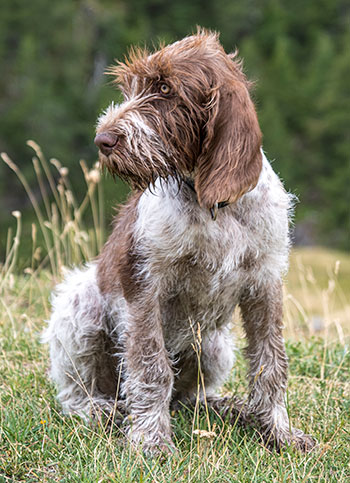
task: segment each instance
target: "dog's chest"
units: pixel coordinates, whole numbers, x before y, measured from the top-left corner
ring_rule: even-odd
[[[155,199],[146,199],[147,203],[141,207],[138,228],[141,232],[139,249],[145,260],[144,275],[149,281],[153,291],[157,292],[161,307],[165,334],[172,338],[178,333],[184,334],[190,327],[189,321],[200,325],[203,331],[218,328],[229,320],[235,305],[237,304],[244,281],[250,274],[252,262],[252,245],[249,241],[249,230],[227,212],[220,212],[217,220],[213,221],[208,213],[201,211],[195,206],[192,211],[182,213],[178,206],[179,202],[170,198],[158,204],[154,203]],[[259,263],[255,258],[254,263]]]
[[[162,317],[165,342],[169,341],[172,348],[177,353],[183,351],[192,343],[193,339],[199,328],[202,334],[218,329],[230,322],[234,308],[239,300],[240,292],[241,268],[233,268],[226,256],[221,256],[222,263],[218,262],[218,257],[214,257],[209,261],[200,253],[191,255],[184,256],[168,265],[167,273],[162,282],[162,289],[159,297]]]
[[[289,199],[277,177],[268,165],[263,171],[259,185],[237,204],[219,210],[216,221],[212,220],[209,212],[200,208],[196,199],[191,199],[178,189],[167,186],[157,190],[154,194],[147,192],[140,198],[135,231],[140,256],[144,260],[142,271],[150,289],[160,302],[165,337],[174,340],[193,339],[191,325],[200,325],[202,331],[216,330],[229,322],[235,306],[239,301],[242,290],[254,284],[264,283],[269,278],[280,277],[281,272],[286,269],[288,256],[288,213]]]

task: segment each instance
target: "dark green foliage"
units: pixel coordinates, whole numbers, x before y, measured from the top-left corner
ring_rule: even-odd
[[[96,157],[93,141],[95,121],[99,112],[119,96],[102,72],[116,58],[122,59],[129,45],[136,43],[151,46],[159,40],[169,42],[188,34],[199,25],[220,31],[222,41],[227,51],[239,48],[248,77],[258,81],[254,95],[264,136],[264,147],[270,159],[275,159],[274,167],[284,179],[286,186],[301,198],[296,220],[315,229],[310,241],[321,242],[345,248],[349,245],[350,167],[350,33],[349,28],[350,12],[348,0],[293,0],[249,0],[242,2],[235,0],[202,0],[169,2],[165,0],[62,0],[58,2],[2,0],[0,22],[0,150],[8,152],[29,179],[32,175],[30,151],[24,143],[30,137],[40,144],[48,157],[56,157],[74,173],[79,171],[79,158],[85,158],[92,164]],[[24,196],[6,165],[0,164],[0,195],[5,208],[0,215],[0,223],[4,225],[11,209],[22,208]],[[117,188],[109,188],[110,197],[118,199]]]

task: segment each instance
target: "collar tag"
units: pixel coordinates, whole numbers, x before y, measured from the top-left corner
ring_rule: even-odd
[[[209,210],[211,215],[212,220],[215,221],[217,217],[218,208],[219,209],[223,208],[229,205],[229,201],[224,201],[220,202],[216,202]],[[183,179],[184,183],[196,194],[195,188],[194,186],[194,182],[191,178],[187,177]]]
[[[216,203],[210,208],[210,213],[213,221],[215,221],[217,217],[218,207],[219,209],[219,205],[220,204]]]

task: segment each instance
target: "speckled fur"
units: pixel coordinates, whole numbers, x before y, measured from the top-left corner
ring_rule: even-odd
[[[108,156],[101,155],[101,162],[111,170],[128,178],[142,190],[134,194],[118,216],[113,231],[98,260],[84,269],[71,272],[58,288],[52,300],[53,312],[44,340],[50,342],[51,374],[59,389],[58,397],[65,412],[78,414],[86,418],[99,412],[121,411],[129,422],[128,435],[135,444],[142,443],[145,450],[172,447],[169,406],[180,400],[193,400],[197,394],[198,353],[205,384],[205,396],[213,407],[233,416],[239,413],[245,421],[254,421],[266,440],[278,446],[293,442],[304,451],[315,445],[313,439],[290,426],[284,400],[287,383],[287,362],[282,335],[282,276],[287,270],[289,249],[288,218],[293,203],[263,153],[249,146],[255,160],[251,168],[255,173],[259,165],[259,177],[253,182],[253,174],[240,181],[238,191],[228,195],[229,205],[219,210],[214,221],[208,208],[229,192],[229,184],[222,190],[213,188],[216,174],[225,175],[225,166],[215,167],[212,186],[208,185],[201,169],[208,169],[208,161],[201,167],[188,158],[176,164],[177,139],[167,143],[154,124],[154,105],[147,109],[154,96],[137,91],[139,85],[145,86],[136,75],[154,59],[144,56],[122,70],[131,86],[124,104],[111,106],[99,119],[98,132],[118,133],[125,141]],[[233,310],[239,305],[248,342],[246,353],[249,363],[250,395],[245,405],[219,398],[217,391],[228,377],[234,361],[231,326]],[[213,34],[203,32],[161,51],[168,69],[175,51],[199,45],[203,52],[218,50],[221,55],[225,55]],[[182,179],[187,176],[194,177],[196,193]],[[234,71],[241,90],[244,80],[236,64]],[[204,115],[202,111],[192,127],[194,134]],[[182,146],[182,156],[193,156],[193,150]],[[244,98],[243,105],[252,110],[251,104]],[[227,170],[228,179],[235,170]],[[244,136],[251,136],[247,129]],[[254,142],[260,139],[257,133]]]

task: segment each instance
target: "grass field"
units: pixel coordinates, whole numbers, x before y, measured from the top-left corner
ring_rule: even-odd
[[[64,266],[74,264],[92,256],[99,250],[104,238],[103,227],[102,194],[98,173],[95,168],[90,170],[82,163],[87,189],[86,197],[78,204],[71,191],[67,171],[54,159],[51,164],[61,176],[57,184],[38,146],[30,142],[37,156],[33,160],[44,205],[38,204],[30,188],[14,163],[3,153],[2,158],[20,178],[32,202],[38,221],[32,228],[31,240],[21,238],[21,213],[15,212],[17,231],[8,236],[6,259],[0,270],[0,482],[244,482],[350,482],[350,256],[318,248],[293,250],[291,258],[291,267],[285,286],[285,333],[290,364],[290,372],[287,405],[293,425],[315,436],[319,443],[317,450],[305,455],[287,447],[281,454],[269,451],[262,445],[257,431],[231,426],[213,414],[207,415],[185,408],[172,416],[174,436],[178,452],[170,457],[150,458],[131,450],[117,432],[100,425],[89,427],[76,417],[63,417],[55,397],[55,389],[47,378],[48,362],[47,347],[39,344],[40,333],[50,312],[49,295]],[[237,350],[237,364],[224,390],[243,395],[247,389],[244,360]],[[32,256],[24,270],[19,270],[18,251],[20,244],[32,245]],[[89,232],[84,225],[83,213],[89,209],[93,227]],[[238,348],[245,346],[238,322],[236,332]],[[45,186],[50,186],[53,204],[49,199]],[[45,245],[45,250],[41,250],[40,239]]]
[[[288,447],[281,455],[267,450],[262,446],[256,431],[232,427],[217,417],[200,414],[184,409],[173,418],[175,440],[179,450],[177,455],[163,459],[150,459],[124,445],[116,430],[111,432],[102,426],[88,427],[77,418],[63,417],[56,401],[54,388],[47,379],[48,359],[47,348],[39,343],[40,332],[49,313],[48,297],[53,284],[53,278],[49,271],[41,271],[39,276],[31,273],[3,278],[0,318],[1,353],[0,357],[1,393],[0,481],[143,482],[178,482],[182,481],[201,482],[251,482],[350,481],[350,393],[349,312],[348,285],[350,273],[350,258],[344,255],[319,249],[315,250],[304,249],[293,251],[290,275],[286,285],[286,323],[287,349],[290,359],[288,405],[293,424],[314,435],[319,441],[319,448],[311,454],[303,455]],[[226,390],[242,393],[246,390],[245,365],[241,355],[238,351],[238,361]],[[238,346],[244,345],[238,329]]]

